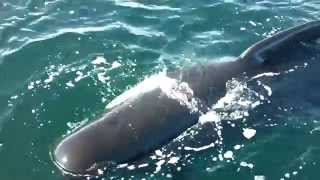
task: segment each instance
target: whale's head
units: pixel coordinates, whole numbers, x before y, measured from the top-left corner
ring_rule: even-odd
[[[51,154],[53,161],[57,167],[61,170],[64,175],[75,176],[83,175],[84,173],[82,172],[90,172],[90,167],[94,164],[90,158],[90,154],[83,149],[85,148],[82,148],[81,142],[77,142],[72,140],[73,139],[72,137],[68,137],[59,143]]]
[[[96,129],[96,126],[88,124],[90,125],[85,126],[79,130],[75,131],[74,133],[63,138],[55,147],[51,153],[51,157],[54,163],[61,171],[65,176],[80,177],[92,176],[101,175],[102,171],[99,167],[103,167],[105,168],[109,166],[108,164],[113,164],[107,160],[112,158],[108,154],[118,154],[116,153],[111,153],[112,149],[108,148],[108,144],[101,144],[101,139],[109,140],[108,138],[104,138],[91,129]],[[98,129],[104,127],[98,125]]]

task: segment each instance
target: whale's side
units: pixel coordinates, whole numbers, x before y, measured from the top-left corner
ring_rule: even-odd
[[[225,83],[232,78],[244,72],[257,73],[265,70],[265,66],[276,65],[284,62],[277,62],[274,58],[279,54],[288,53],[300,43],[316,41],[320,36],[320,21],[314,21],[285,30],[254,44],[241,54],[237,60],[225,62],[213,62],[203,65],[198,65],[176,71],[167,75],[156,75],[149,78],[139,84],[134,88],[126,92],[118,97],[109,104],[107,112],[99,119],[90,123],[79,130],[64,138],[59,142],[53,152],[53,159],[56,165],[66,173],[77,174],[81,175],[90,173],[96,163],[107,162],[120,163],[130,161],[159,147],[167,143],[172,139],[176,137],[189,127],[198,122],[198,117],[207,110],[205,106],[198,102],[205,100],[208,94],[216,93],[218,97],[220,93],[225,91]]]

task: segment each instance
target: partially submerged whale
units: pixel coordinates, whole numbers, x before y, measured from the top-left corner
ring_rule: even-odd
[[[227,81],[244,73],[249,76],[268,71],[285,62],[278,61],[277,57],[287,54],[299,47],[303,43],[317,43],[318,38],[320,38],[320,21],[313,21],[302,25],[285,30],[252,45],[235,60],[224,62],[210,62],[207,64],[199,64],[172,72],[151,76],[130,90],[117,97],[107,105],[107,111],[103,116],[61,140],[57,145],[52,154],[54,162],[64,173],[76,175],[94,174],[96,165],[100,163],[122,163],[134,160],[140,156],[158,148],[178,136],[189,127],[197,123],[200,115],[208,110],[207,105],[210,105],[208,98],[209,95],[220,96],[224,94],[225,90],[225,85]]]

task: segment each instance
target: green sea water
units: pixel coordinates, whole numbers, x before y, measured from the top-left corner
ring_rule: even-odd
[[[0,180],[58,180],[64,178],[51,160],[50,153],[58,140],[64,135],[81,125],[91,121],[104,112],[106,104],[118,95],[145,78],[165,69],[173,69],[192,63],[211,61],[237,56],[253,43],[286,28],[312,20],[317,20],[320,16],[320,2],[313,0],[144,0],[94,0],[90,1],[72,0],[0,0]],[[193,135],[191,130],[185,141],[173,143],[172,147],[164,147],[171,152],[158,151],[149,156],[160,156],[155,160],[150,158],[143,161],[149,166],[140,168],[136,165],[120,168],[116,168],[97,179],[144,179],[207,180],[278,180],[282,179],[303,180],[319,180],[320,160],[320,132],[319,89],[318,70],[315,66],[309,70],[299,71],[291,77],[284,76],[274,80],[278,85],[269,84],[273,91],[268,105],[263,105],[247,117],[247,121],[240,119],[234,122],[238,128],[226,127],[221,131],[225,136],[219,146],[204,148],[212,142],[206,131],[199,129],[194,130],[200,135]],[[178,143],[189,144],[193,147],[201,147],[205,150],[180,152]],[[248,140],[243,138],[241,128],[256,129],[256,135]],[[179,159],[177,163],[171,163],[169,155],[172,151]],[[233,158],[223,158],[229,156],[232,151]]]

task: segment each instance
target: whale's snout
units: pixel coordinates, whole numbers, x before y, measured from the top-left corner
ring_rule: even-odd
[[[94,151],[94,150],[98,148],[95,148],[95,143],[90,143],[90,141],[86,142],[87,141],[82,141],[80,137],[75,137],[71,135],[72,136],[68,137],[59,143],[56,147],[52,153],[52,157],[54,161],[54,162],[59,169],[61,169],[64,174],[79,175],[88,174],[92,174],[91,170],[90,170],[97,161],[97,156],[98,152]]]
[[[74,148],[70,142],[66,142],[64,141],[57,145],[57,146],[52,155],[53,155],[53,159],[56,165],[65,173],[77,174],[85,171],[86,170],[89,163],[79,154],[81,150],[79,148],[78,150]]]

